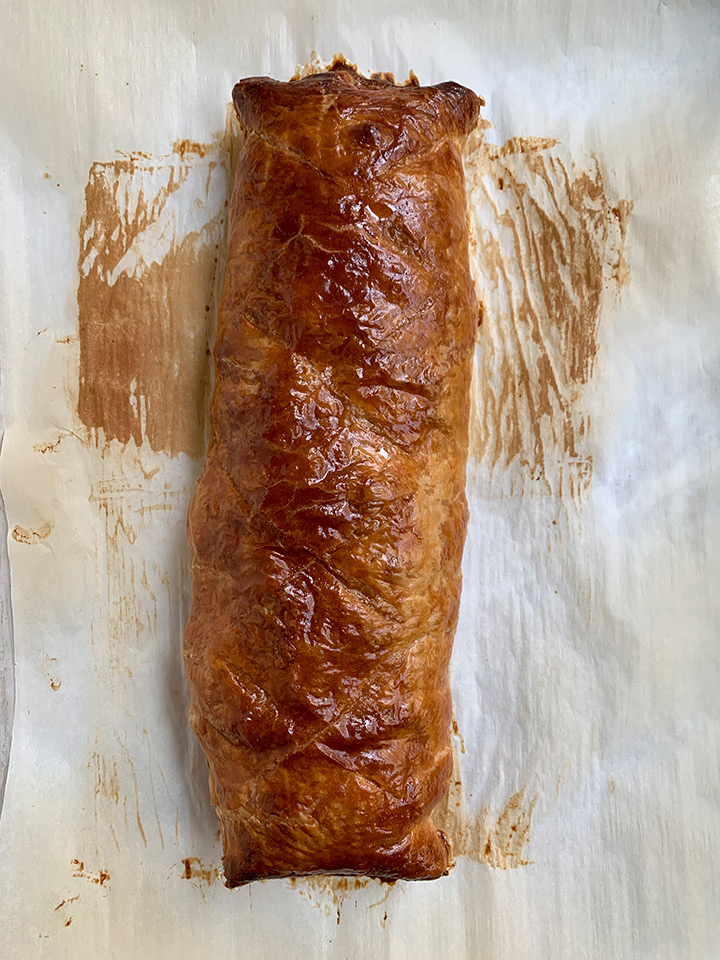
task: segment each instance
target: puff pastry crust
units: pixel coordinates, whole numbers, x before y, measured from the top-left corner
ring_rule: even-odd
[[[480,98],[456,83],[398,86],[386,74],[365,78],[343,62],[324,73],[289,82],[254,77],[236,84],[232,99],[247,135],[239,157],[230,212],[226,271],[215,354],[216,379],[208,456],[188,513],[193,602],[184,648],[193,726],[208,760],[212,799],[222,824],[226,883],[232,886],[259,878],[327,873],[428,880],[448,872],[449,841],[430,819],[451,775],[449,663],[460,598],[461,560],[467,525],[465,487],[471,367],[478,313],[470,275],[462,148],[478,117]]]

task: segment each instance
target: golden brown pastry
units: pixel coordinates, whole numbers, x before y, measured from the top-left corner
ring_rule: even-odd
[[[223,828],[225,877],[230,887],[258,878],[321,873],[416,879],[440,877],[449,868],[449,843],[430,816],[447,789],[451,771],[449,663],[459,604],[467,509],[464,492],[472,351],[478,316],[469,270],[462,146],[479,113],[480,98],[457,84],[398,86],[384,74],[366,80],[344,62],[328,72],[285,83],[265,78],[244,79],[232,91],[236,110],[248,135],[239,157],[230,214],[226,273],[215,353],[216,379],[207,462],[188,513],[194,603],[185,638],[185,661],[191,696],[191,721],[207,755],[212,796]]]

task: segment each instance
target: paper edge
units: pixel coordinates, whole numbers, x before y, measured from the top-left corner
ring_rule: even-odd
[[[0,489],[0,817],[2,813],[8,774],[12,741],[16,687],[14,652],[14,637],[11,594],[11,580],[8,541],[9,534],[6,509],[1,487]],[[4,406],[2,394],[2,381],[0,378],[0,456],[2,452],[4,436]]]

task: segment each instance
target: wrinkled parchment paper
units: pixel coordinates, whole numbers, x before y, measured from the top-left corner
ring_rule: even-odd
[[[3,7],[0,122],[0,298],[4,432],[0,476],[8,530],[0,613],[0,786],[10,759],[0,818],[0,952],[7,958],[270,957],[713,958],[719,951],[718,553],[720,192],[718,126],[720,10],[710,3],[299,3],[30,3]],[[246,74],[290,75],[316,51],[329,59],[339,50],[363,68],[464,82],[486,97],[484,138],[466,156],[473,269],[483,309],[477,349],[468,491],[472,517],[464,560],[463,603],[453,662],[455,777],[437,818],[452,836],[458,864],[442,881],[415,884],[326,879],[267,882],[228,892],[219,878],[221,851],[201,753],[189,729],[179,647],[190,601],[184,515],[202,455],[214,317],[222,281],[225,211],[236,141],[225,112],[233,82]]]

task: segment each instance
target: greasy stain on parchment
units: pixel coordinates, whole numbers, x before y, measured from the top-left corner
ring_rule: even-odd
[[[394,881],[383,881],[378,879],[359,876],[344,876],[319,875],[289,879],[290,885],[299,895],[325,914],[326,917],[335,916],[338,926],[341,921],[342,909],[347,901],[357,900],[358,892],[370,888],[372,900],[365,908],[369,911],[385,905],[394,886]],[[379,911],[377,915],[381,926],[385,926],[387,919],[387,911],[381,917]]]
[[[611,202],[600,165],[593,156],[575,160],[554,140],[516,137],[501,147],[476,141],[465,157],[471,233],[471,264],[482,311],[473,384],[471,423],[471,469],[476,483],[485,483],[489,495],[553,495],[580,499],[592,475],[592,458],[588,443],[589,417],[583,409],[583,389],[593,375],[602,313],[630,278],[624,252],[627,224],[632,205],[627,201]]]
[[[72,877],[86,879],[97,886],[104,887],[110,880],[110,872],[102,868],[96,872],[87,870],[84,861],[73,858],[71,862]]]
[[[116,443],[102,453],[93,449],[99,473],[93,484],[90,499],[99,516],[96,550],[98,569],[98,614],[91,620],[91,646],[94,674],[114,709],[98,712],[93,750],[88,763],[96,823],[108,833],[108,841],[119,851],[130,834],[146,848],[154,844],[164,848],[174,833],[177,838],[178,822],[163,822],[158,810],[177,804],[163,771],[165,758],[154,755],[153,739],[144,727],[143,701],[148,697],[146,672],[139,679],[134,671],[150,662],[169,662],[162,689],[163,702],[178,715],[184,715],[179,640],[187,611],[189,590],[187,566],[180,552],[157,554],[157,535],[181,537],[191,484],[170,486],[144,447],[135,451],[132,443],[119,454]]]
[[[195,857],[187,857],[182,859],[181,863],[183,868],[181,876],[183,880],[196,880],[209,886],[211,884],[221,879],[222,874],[219,866],[213,865],[205,866],[201,858]]]
[[[211,378],[210,355],[225,222],[223,205],[217,213],[217,193],[226,194],[226,178],[221,159],[189,141],[181,141],[176,152],[164,157],[136,154],[91,166],[85,193],[85,210],[80,227],[79,284],[78,293],[80,358],[78,416],[99,443],[134,441],[174,456],[181,452],[200,460],[205,448],[206,399]]]
[[[160,822],[158,799],[171,800],[162,765],[153,757],[147,731],[138,737],[133,724],[122,723],[138,696],[131,665],[147,651],[163,651],[162,638],[171,629],[173,644],[182,628],[188,588],[185,564],[178,555],[164,560],[155,548],[159,527],[163,536],[182,527],[193,478],[193,468],[182,469],[183,481],[164,465],[181,451],[199,462],[205,451],[207,398],[212,374],[210,353],[223,271],[226,209],[236,141],[227,132],[208,144],[179,140],[165,156],[137,153],[91,165],[79,233],[78,338],[68,345],[79,353],[76,407],[80,422],[73,434],[89,445],[90,500],[102,519],[96,549],[101,610],[91,625],[94,672],[119,711],[98,716],[94,748],[88,763],[96,822],[104,827],[117,851],[130,834],[145,847],[178,838],[178,824]],[[182,694],[179,667],[169,672],[167,694],[177,710]]]
[[[48,681],[53,692],[57,692],[62,687],[62,680],[58,675],[58,670],[57,666],[58,662],[57,658],[46,654],[43,664],[43,672]]]
[[[433,813],[433,823],[451,839],[453,857],[463,856],[495,868],[512,869],[532,863],[525,855],[525,849],[530,840],[532,818],[537,799],[536,795],[526,801],[526,787],[522,787],[511,796],[500,810],[491,811],[490,806],[485,806],[478,815],[472,815],[467,808],[466,794],[460,776],[459,752],[454,744],[454,770],[448,793]]]
[[[54,520],[49,520],[44,522],[35,529],[27,528],[20,525],[16,525],[11,532],[12,537],[16,542],[28,545],[33,545],[47,538],[52,532],[54,528]]]
[[[121,850],[121,837],[135,831],[145,848],[155,841],[163,850],[166,845],[166,833],[171,833],[171,825],[166,823],[164,832],[158,804],[158,795],[166,807],[173,799],[161,763],[153,755],[147,730],[142,731],[142,745],[131,751],[127,732],[115,728],[111,731],[98,723],[95,748],[88,763],[92,776],[95,822],[105,827],[117,851]],[[176,807],[175,838],[177,842],[178,820]]]

